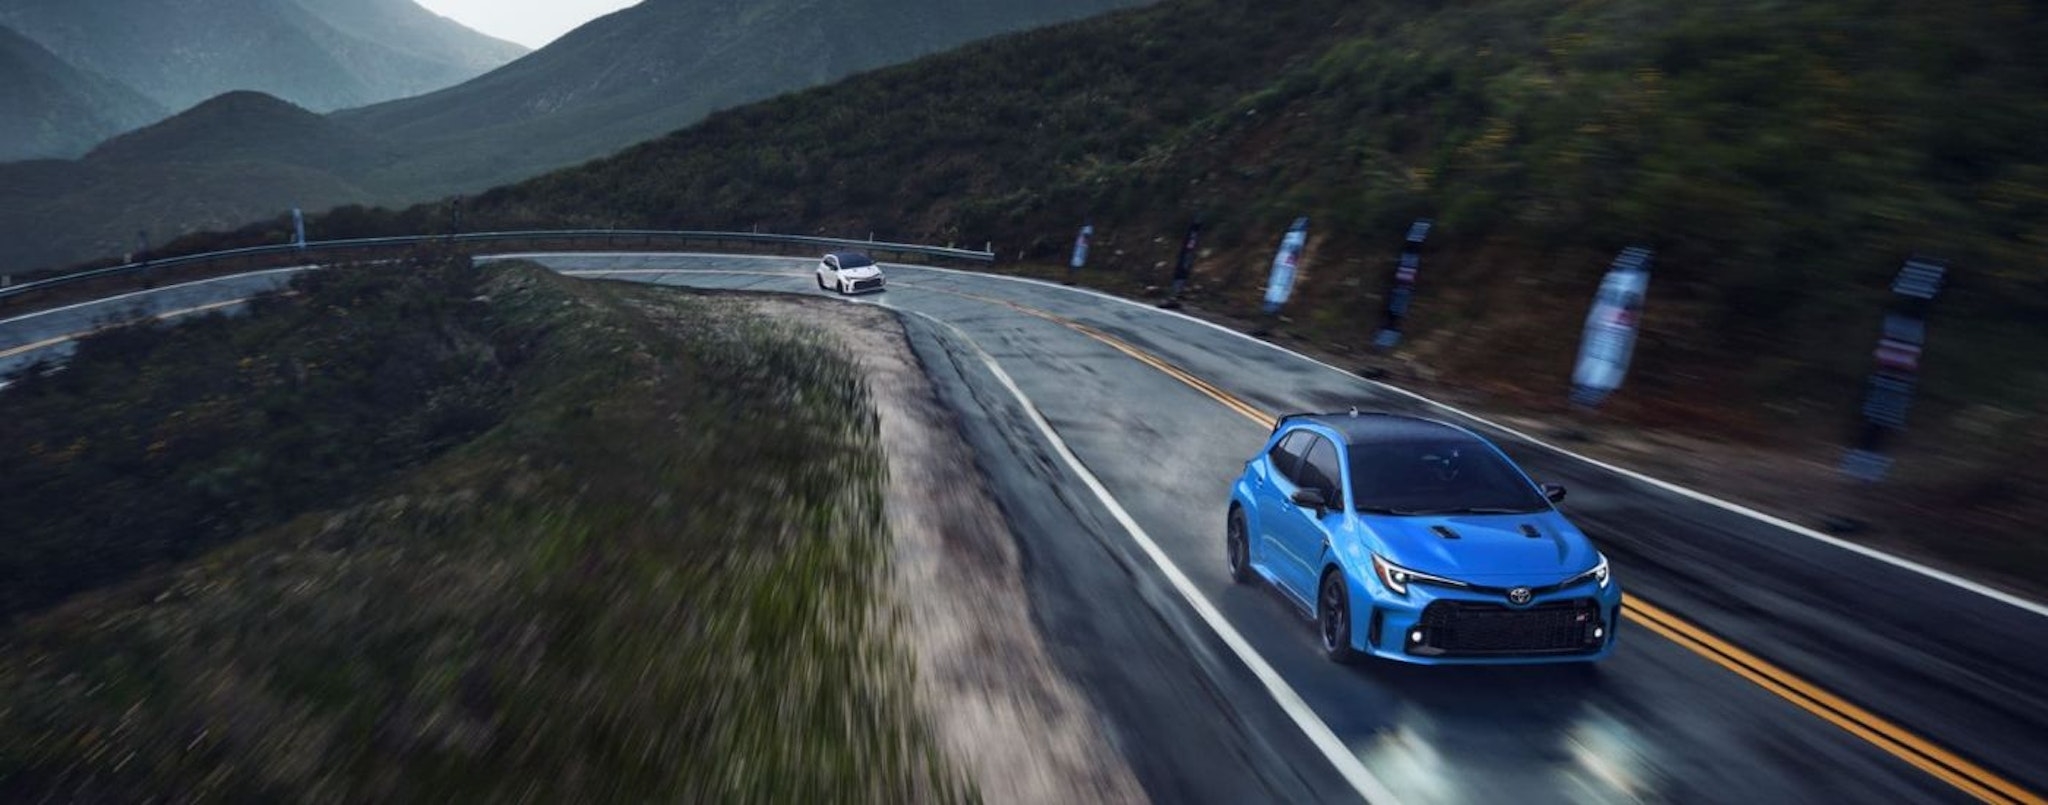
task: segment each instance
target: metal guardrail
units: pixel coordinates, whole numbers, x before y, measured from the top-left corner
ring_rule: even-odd
[[[662,238],[671,240],[760,243],[778,245],[802,245],[832,248],[857,248],[867,251],[991,263],[996,258],[992,252],[930,246],[810,236],[736,232],[639,230],[535,230],[522,231],[348,239],[262,246],[164,258],[90,270],[0,288],[0,301],[79,282],[249,257],[369,248],[393,248],[435,243],[483,243],[528,240],[563,240],[637,238]]]

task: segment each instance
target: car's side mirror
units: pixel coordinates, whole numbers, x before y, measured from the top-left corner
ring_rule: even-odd
[[[1310,488],[1302,488],[1293,493],[1292,501],[1296,504],[1305,508],[1312,508],[1320,512],[1329,507],[1327,498],[1321,490]]]
[[[1561,502],[1566,498],[1567,492],[1566,488],[1557,484],[1543,484],[1541,488],[1546,498],[1554,504]]]

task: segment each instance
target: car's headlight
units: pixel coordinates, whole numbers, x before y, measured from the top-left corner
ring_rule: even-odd
[[[1596,566],[1590,570],[1577,576],[1566,582],[1566,586],[1575,585],[1590,580],[1595,580],[1601,589],[1607,588],[1610,583],[1610,568],[1608,560],[1603,554],[1598,554],[1599,560]]]
[[[1407,569],[1392,563],[1377,554],[1373,554],[1371,558],[1375,572],[1384,586],[1390,591],[1398,595],[1406,595],[1409,583],[1422,583],[1461,588],[1470,586],[1464,582]]]

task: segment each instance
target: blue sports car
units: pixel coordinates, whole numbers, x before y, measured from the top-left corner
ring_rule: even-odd
[[[1342,414],[1300,414],[1284,417],[1234,486],[1227,521],[1227,552],[1231,577],[1242,584],[1262,576],[1315,618],[1327,657],[1345,663],[1367,655],[1427,665],[1598,661],[1613,651],[1622,595],[1605,557],[1553,505],[1565,497],[1563,487],[1535,485],[1500,449],[1468,429],[1428,419],[1354,411]]]

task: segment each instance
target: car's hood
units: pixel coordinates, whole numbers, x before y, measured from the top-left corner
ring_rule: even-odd
[[[1592,568],[1597,562],[1597,551],[1586,536],[1554,510],[1527,515],[1477,515],[1434,517],[1403,517],[1359,514],[1360,523],[1377,537],[1386,558],[1411,570],[1489,585],[1554,583]],[[1456,535],[1455,540],[1436,530],[1440,527]],[[1538,536],[1529,536],[1523,526],[1532,527]]]
[[[840,269],[839,274],[843,277],[849,279],[867,279],[881,276],[881,270],[875,266],[864,266],[850,269]]]

